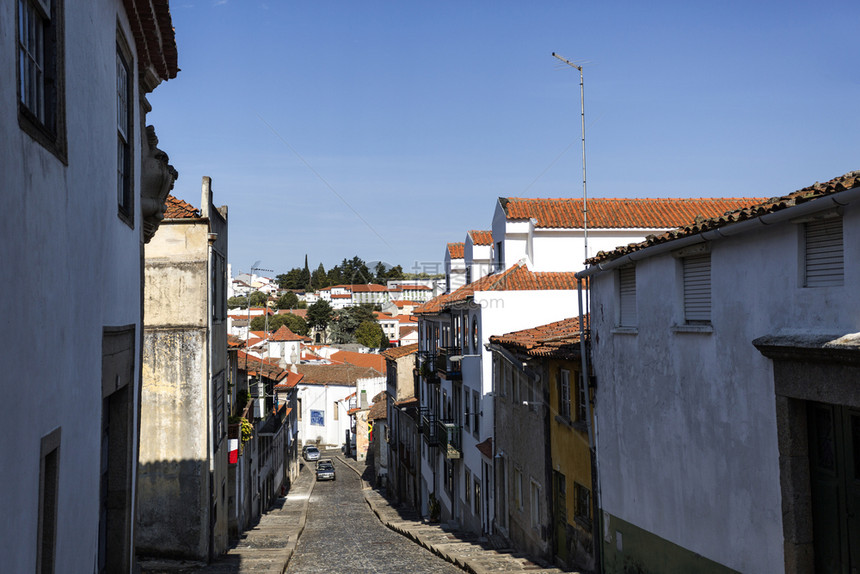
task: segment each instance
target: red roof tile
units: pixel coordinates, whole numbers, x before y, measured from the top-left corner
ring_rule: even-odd
[[[178,199],[172,195],[168,195],[165,204],[165,210],[164,215],[165,219],[200,218],[200,211],[186,202]]]
[[[238,370],[246,371],[251,375],[256,375],[262,371],[262,376],[275,381],[280,381],[287,376],[287,372],[282,369],[277,365],[268,360],[255,357],[248,354],[242,351],[238,351]]]
[[[588,200],[588,227],[604,229],[663,229],[681,226],[699,217],[713,217],[760,202],[762,198],[646,198],[630,199],[594,198]],[[579,198],[541,199],[499,198],[508,220],[520,220],[537,219],[537,228],[569,228],[574,229],[583,227],[583,201]]]
[[[629,253],[641,250],[651,246],[694,235],[782,210],[826,196],[835,194],[850,189],[860,187],[860,171],[853,171],[824,183],[817,183],[784,196],[765,200],[751,201],[733,211],[714,215],[709,218],[702,217],[688,218],[675,229],[656,235],[650,235],[642,242],[619,247],[609,252],[600,252],[594,257],[586,261],[589,265],[618,258]]]
[[[354,385],[358,379],[383,377],[383,375],[375,369],[348,364],[313,365],[309,364],[300,364],[295,367],[305,377],[301,384],[325,384]]]
[[[360,353],[349,351],[337,351],[330,356],[330,360],[336,363],[346,363],[362,367],[368,367],[376,370],[383,374],[386,372],[386,363],[380,354],[372,353]]]
[[[460,259],[464,258],[464,242],[459,242],[457,243],[447,243],[447,249],[451,259]]]
[[[403,407],[416,406],[420,403],[418,397],[411,397],[394,402],[394,406],[398,407],[405,406]]]
[[[399,347],[394,347],[384,350],[381,354],[385,359],[394,360],[416,353],[418,349],[418,343]]]
[[[513,332],[503,335],[489,337],[491,342],[537,357],[554,357],[571,359],[579,356],[580,346],[580,338],[579,317],[574,317],[536,327]]]
[[[282,325],[270,338],[269,340],[275,342],[303,341],[304,337],[298,335],[289,329],[286,325]]]
[[[486,276],[464,286],[449,294],[443,294],[432,299],[414,310],[415,314],[437,313],[449,305],[466,299],[473,296],[475,292],[527,290],[574,290],[578,287],[574,272],[534,272],[528,269],[524,263],[518,263],[503,272]]]
[[[471,238],[474,245],[493,245],[492,232],[487,230],[472,230],[468,232]]]

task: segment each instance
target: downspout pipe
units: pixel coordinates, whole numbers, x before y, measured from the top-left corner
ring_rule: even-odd
[[[616,259],[599,263],[577,273],[576,278],[581,279],[648,258],[696,244],[737,235],[775,224],[811,215],[829,209],[842,207],[860,199],[860,186],[851,189],[820,198],[748,220],[728,225],[676,240],[672,240],[630,253]]]

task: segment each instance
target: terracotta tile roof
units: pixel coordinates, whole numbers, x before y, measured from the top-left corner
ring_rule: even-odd
[[[312,365],[308,364],[301,364],[296,366],[297,371],[305,376],[301,384],[325,384],[354,385],[358,379],[381,377],[383,374],[372,368],[356,366],[351,364]]]
[[[389,289],[384,285],[372,284],[356,284],[348,286],[354,292],[385,292]]]
[[[532,328],[490,337],[490,342],[537,357],[553,357],[571,359],[579,357],[580,344],[579,325],[579,317],[573,317],[566,319]]]
[[[244,341],[237,336],[233,335],[227,335],[227,342],[228,348],[239,348],[244,346]]]
[[[447,243],[447,249],[451,259],[464,259],[464,242],[459,242],[457,243]]]
[[[157,0],[153,2],[135,3],[134,10],[126,10],[139,57],[141,71],[151,65],[159,77],[164,80],[175,78],[179,70],[177,51],[174,29],[167,0]],[[132,4],[126,3],[127,8]]]
[[[201,216],[199,210],[186,202],[178,199],[172,195],[168,195],[165,204],[165,210],[164,215],[165,219],[199,218]]]
[[[400,288],[405,291],[406,290],[431,290],[431,288],[424,285],[414,284],[402,284],[404,285],[400,285]]]
[[[347,409],[347,415],[350,416],[360,411],[362,409],[358,408]]]
[[[387,391],[383,391],[374,397],[368,415],[368,421],[387,419]]]
[[[650,235],[642,242],[619,247],[611,252],[600,252],[594,257],[586,261],[587,264],[594,264],[618,258],[629,253],[641,250],[651,246],[694,235],[772,213],[853,188],[860,187],[860,171],[853,171],[824,183],[817,183],[784,196],[763,200],[753,200],[735,210],[705,218],[701,217],[689,218],[675,229],[656,235]]]
[[[304,377],[304,375],[290,371],[286,371],[287,373],[286,379],[281,383],[275,386],[276,389],[286,389],[295,387],[299,383],[301,382]]]
[[[419,302],[407,300],[402,300],[398,301],[394,301],[390,302],[393,303],[396,307],[401,308],[405,307],[406,306],[415,306],[420,304]]]
[[[483,456],[487,458],[492,460],[494,455],[493,451],[492,440],[491,436],[482,442],[477,444],[476,447]]]
[[[282,309],[277,311],[277,314],[292,314],[298,316],[302,318],[306,318],[307,314],[307,309]]]
[[[417,326],[405,326],[400,328],[400,335],[401,339],[402,339],[411,334],[415,332],[417,332],[418,328]]]
[[[351,299],[353,295],[349,294],[332,294],[330,297],[333,299]]]
[[[381,355],[374,353],[361,353],[349,351],[337,351],[330,356],[330,360],[336,363],[346,363],[358,366],[371,368],[383,374],[386,372],[386,363]]]
[[[401,326],[407,325],[409,324],[413,324],[417,325],[418,320],[416,316],[410,315],[399,315],[393,318],[400,322]]]
[[[248,354],[242,351],[238,351],[238,370],[247,371],[250,375],[255,376],[262,370],[262,376],[274,381],[280,381],[287,376],[287,372],[282,369],[277,365],[268,360],[255,357]]]
[[[398,401],[394,402],[394,406],[399,407],[403,406],[404,407],[417,406],[419,403],[419,397],[411,397]]]
[[[503,272],[486,276],[464,286],[449,294],[440,295],[412,311],[416,314],[437,313],[449,305],[466,299],[473,296],[475,292],[527,290],[574,290],[578,287],[574,272],[534,272],[528,269],[524,263],[518,263]]]
[[[654,199],[648,198],[628,199],[594,198],[588,200],[588,229],[663,229],[681,226],[699,217],[709,218],[762,201],[762,198],[664,198]],[[535,217],[538,228],[564,228],[575,229],[583,227],[582,198],[543,199],[499,198],[508,220],[526,220]]]
[[[290,330],[286,325],[282,325],[275,333],[270,336],[269,340],[273,342],[303,341],[304,338]]]
[[[418,343],[399,347],[394,347],[384,350],[381,354],[385,359],[394,360],[416,353],[418,349]]]
[[[487,230],[472,230],[468,232],[468,233],[471,238],[474,245],[493,245],[492,232]]]

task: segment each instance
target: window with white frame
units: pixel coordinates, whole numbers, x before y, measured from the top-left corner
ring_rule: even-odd
[[[711,323],[711,257],[710,253],[682,257],[683,277],[684,311],[684,319],[686,323],[695,324]]]
[[[622,267],[618,271],[619,297],[619,326],[626,327],[636,326],[637,322],[636,293],[636,268],[632,265]]]
[[[588,394],[587,383],[583,376],[580,373],[577,378],[576,399],[576,417],[578,422],[586,422],[588,414]]]
[[[570,420],[570,372],[564,369],[560,369],[559,374],[559,402],[558,409],[560,417]]]
[[[841,216],[833,216],[804,223],[804,245],[805,249],[804,258],[804,287],[841,286],[844,281],[844,264],[843,221]]]
[[[472,353],[479,353],[479,344],[478,321],[476,315],[472,320],[472,329],[471,333],[472,347]]]
[[[62,0],[17,0],[17,33],[18,117],[21,128],[65,163],[64,93],[61,67],[63,46],[63,19]]]

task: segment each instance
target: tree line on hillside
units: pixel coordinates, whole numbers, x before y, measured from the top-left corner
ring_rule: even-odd
[[[304,268],[296,267],[287,272],[276,276],[276,280],[280,288],[287,289],[301,289],[312,291],[339,284],[363,284],[372,283],[384,285],[390,280],[400,280],[408,278],[400,265],[392,266],[377,261],[372,267],[358,256],[348,259],[344,258],[342,262],[327,271],[321,262],[312,273],[309,268],[306,254]]]

